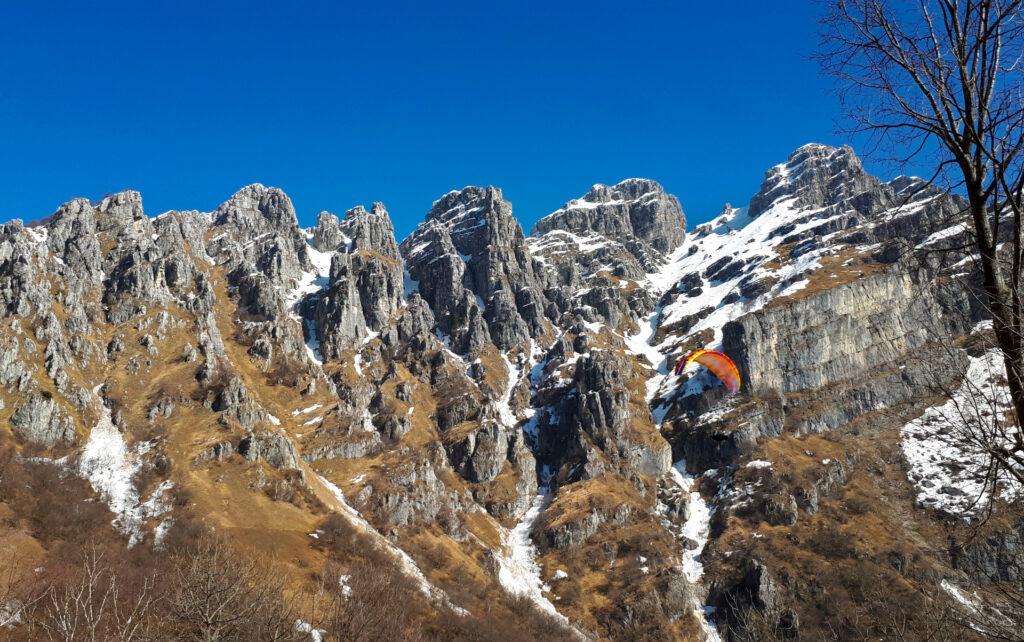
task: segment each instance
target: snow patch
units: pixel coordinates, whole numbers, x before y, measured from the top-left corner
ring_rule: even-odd
[[[991,433],[996,422],[1002,421],[1012,408],[1008,390],[1003,383],[1004,371],[1002,353],[996,348],[979,357],[971,357],[964,380],[947,402],[929,409],[902,428],[901,446],[909,467],[908,476],[918,489],[917,501],[923,506],[948,512],[968,519],[991,501],[989,489],[985,482],[989,461],[984,451],[970,436]],[[1024,494],[1021,483],[1008,474],[1001,473],[997,482],[997,497],[1011,502]],[[1017,428],[1006,427],[1006,434],[1013,436]]]
[[[302,414],[307,414],[316,410],[322,407],[322,404],[318,403],[305,408],[292,411],[292,416],[296,416]]]
[[[294,630],[299,633],[304,633],[308,635],[311,642],[321,642],[326,631],[317,629],[310,623],[301,619],[297,619],[294,626]]]
[[[704,570],[701,557],[710,535],[710,527],[711,509],[700,493],[698,480],[687,472],[685,459],[674,463],[670,471],[670,475],[677,485],[688,493],[688,518],[679,532],[686,540],[696,544],[692,550],[683,550],[683,571],[690,583],[696,585],[702,580]],[[694,608],[696,617],[709,642],[721,642],[714,624],[710,619],[706,606],[695,601]]]
[[[530,537],[530,533],[535,522],[552,498],[547,491],[536,496],[530,508],[519,523],[510,531],[506,532],[504,552],[498,556],[499,568],[499,582],[512,595],[527,597],[543,610],[560,619],[563,623],[568,624],[568,620],[558,612],[544,593],[550,589],[541,580],[540,569],[535,560],[537,550]]]
[[[142,502],[133,481],[134,477],[143,467],[143,456],[151,447],[150,442],[143,442],[130,449],[112,421],[110,409],[100,400],[101,417],[92,430],[79,458],[79,472],[116,515],[112,523],[120,531],[129,537],[129,545],[132,546],[142,540],[144,522],[150,518],[157,517],[169,511],[171,507],[166,495],[174,484],[168,480],[161,482],[146,501]],[[98,397],[101,386],[97,386],[93,391]]]

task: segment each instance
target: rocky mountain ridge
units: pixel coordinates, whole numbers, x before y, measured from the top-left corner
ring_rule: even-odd
[[[956,198],[909,177],[882,182],[866,173],[851,149],[808,144],[771,170],[746,209],[731,208],[687,233],[680,203],[655,182],[637,178],[593,189],[540,220],[526,237],[499,189],[470,187],[444,194],[401,244],[383,204],[318,215],[316,226],[303,230],[284,191],[256,184],[243,188],[212,213],[171,212],[147,218],[138,192],[68,202],[40,223],[0,225],[1,417],[19,454],[66,466],[110,431],[98,430],[106,417],[123,444],[107,466],[130,471],[115,513],[132,512],[132,540],[160,540],[186,512],[232,532],[280,532],[267,552],[315,550],[320,519],[333,512],[388,551],[398,570],[422,585],[433,608],[459,615],[484,609],[489,596],[520,595],[573,636],[600,638],[714,639],[748,630],[753,616],[812,637],[836,624],[808,594],[845,593],[815,572],[831,559],[807,541],[798,570],[766,546],[806,538],[803,528],[859,529],[858,518],[824,517],[853,492],[877,499],[883,486],[861,463],[898,445],[902,426],[921,413],[930,385],[955,385],[965,374],[922,357],[937,345],[963,352],[984,337],[984,314],[966,286],[972,279]],[[946,518],[940,502],[914,508],[914,483],[891,457],[885,478],[904,492],[876,517],[895,529],[892,538],[863,544],[871,559],[899,549]],[[915,546],[915,562],[902,569],[860,564],[887,581],[936,587],[935,576],[962,577],[953,556]],[[719,348],[735,358],[744,388],[733,398],[705,371],[672,372],[679,358],[698,347]],[[114,494],[96,482],[93,489],[114,509]],[[897,510],[914,512],[911,526]]]

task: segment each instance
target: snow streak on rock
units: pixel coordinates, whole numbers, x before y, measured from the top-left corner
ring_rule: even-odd
[[[314,247],[311,241],[313,236],[312,229],[308,229],[304,232],[307,239],[307,245],[306,249],[314,270],[303,273],[296,287],[289,292],[286,298],[286,303],[291,316],[302,324],[306,338],[306,352],[310,360],[319,365],[323,365],[323,357],[320,351],[320,344],[315,325],[311,319],[303,319],[299,314],[297,308],[305,297],[318,293],[327,286],[330,271],[333,252],[323,252]]]
[[[541,581],[540,568],[536,561],[536,548],[531,538],[531,532],[534,524],[552,499],[549,489],[543,480],[544,485],[521,520],[504,538],[504,550],[498,555],[500,584],[511,594],[528,598],[544,611],[556,617],[568,625],[568,620],[560,614],[544,594],[549,588]],[[500,400],[496,402],[500,420],[510,426],[515,426],[517,419],[510,404],[514,390],[526,370],[531,373],[542,355],[536,352],[536,344],[531,341],[531,354],[529,360],[517,367],[503,354],[502,358],[506,367],[508,382]],[[532,408],[526,413],[531,419],[535,414],[536,410]],[[535,386],[534,377],[530,377],[531,386]],[[525,423],[523,430],[529,432]]]
[[[420,590],[425,596],[438,600],[460,615],[467,615],[465,610],[451,603],[445,592],[435,586],[429,581],[415,562],[407,553],[387,539],[368,522],[356,509],[349,505],[342,490],[337,486],[317,473],[317,478],[324,487],[328,490],[338,503],[342,513],[348,516],[354,526],[361,532],[367,535],[383,550],[393,556],[402,572],[416,581]]]
[[[699,585],[702,580],[704,571],[701,556],[709,538],[711,508],[701,495],[697,481],[686,469],[686,462],[681,460],[674,464],[670,471],[673,481],[688,494],[688,518],[680,532],[686,542],[694,542],[695,546],[684,549],[682,553],[684,574],[692,585]],[[663,320],[664,311],[660,303],[653,313],[640,321],[640,328],[636,334],[626,337],[626,348],[648,362],[656,372],[647,382],[647,402],[652,405],[652,411],[656,424],[660,427],[668,406],[657,402],[668,379],[677,379],[672,371],[674,365],[663,351],[664,347],[650,345],[659,323]],[[691,268],[689,245],[685,244],[670,254],[666,263],[656,272],[648,275],[648,285],[654,296],[661,296],[675,285]],[[705,606],[695,598],[693,607],[695,616],[700,624],[707,640],[716,641],[720,639],[712,622],[707,619]]]
[[[692,549],[683,551],[683,571],[688,580],[695,585],[699,584],[703,578],[704,570],[701,557],[710,535],[710,519],[712,510],[700,493],[698,480],[686,472],[686,460],[680,460],[674,464],[670,472],[673,479],[682,489],[688,492],[688,518],[681,530],[685,542],[695,543]],[[720,639],[713,623],[708,620],[706,607],[695,599],[694,608],[696,617],[706,635],[707,640],[716,642]]]

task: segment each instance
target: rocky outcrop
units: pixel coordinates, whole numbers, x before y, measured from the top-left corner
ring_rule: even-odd
[[[664,254],[678,247],[685,237],[685,218],[677,198],[666,193],[660,184],[646,179],[629,179],[612,186],[597,184],[583,197],[568,202],[560,209],[539,220],[533,228],[532,235],[538,236],[557,229],[583,236],[596,235],[623,243],[645,267],[650,264],[649,249]]]
[[[374,332],[380,332],[391,320],[396,311],[401,307],[404,297],[402,259],[395,238],[391,220],[383,204],[375,202],[370,212],[358,207],[348,211],[341,223],[341,230],[347,240],[347,250],[353,257],[353,269],[355,273],[355,288],[358,293],[361,310],[367,328]]]
[[[313,270],[304,236],[299,230],[296,215],[291,201],[283,191],[254,184],[243,188],[212,214],[212,230],[214,235],[207,244],[206,249],[209,255],[233,268],[247,264],[266,275],[274,284],[283,288],[289,288],[301,279],[302,274]]]
[[[342,416],[334,415],[326,419],[312,434],[305,444],[303,458],[309,462],[326,459],[355,459],[380,452],[384,444],[368,413],[356,416],[350,415]],[[392,431],[393,437],[396,431]]]
[[[376,202],[369,213],[360,206],[349,210],[340,222],[332,215],[323,212],[313,233],[314,241],[319,247],[332,247],[330,274],[326,287],[311,298],[312,315],[321,353],[328,359],[337,359],[343,350],[351,349],[370,332],[379,333],[389,328],[404,302],[404,279],[402,263],[390,218],[382,204]]]
[[[265,432],[257,432],[248,435],[239,442],[235,450],[240,455],[249,461],[263,460],[275,468],[286,469],[299,469],[299,457],[294,444],[286,436],[279,433]],[[226,450],[215,451],[215,457],[219,457]]]
[[[593,478],[610,471],[618,472],[628,478],[636,478],[641,475],[659,479],[672,465],[671,447],[657,432],[644,399],[634,399],[636,387],[643,389],[633,369],[633,361],[610,350],[592,349],[578,358],[568,395],[564,396],[556,412],[545,417],[539,431],[541,450],[549,460],[557,463],[570,480]]]
[[[767,172],[760,191],[750,199],[749,215],[755,218],[783,199],[790,199],[795,207],[802,209],[811,209],[830,206],[843,207],[849,204],[850,199],[860,198],[857,209],[868,212],[877,212],[887,208],[889,202],[880,188],[880,181],[865,172],[859,159],[848,146],[836,148],[818,144],[808,144],[792,153],[786,163],[775,166]]]
[[[723,615],[733,626],[742,631],[746,623],[741,618],[749,608],[762,615],[770,624],[770,629],[777,631],[785,638],[797,638],[799,633],[799,619],[795,611],[788,607],[788,590],[774,577],[769,568],[756,559],[747,559],[743,568],[741,577],[715,597],[715,601],[723,605]]]
[[[320,293],[316,301],[315,316],[315,326],[321,354],[327,359],[337,359],[343,350],[350,349],[357,340],[366,335],[366,326],[356,285],[357,277],[351,254],[339,253],[332,256],[329,283],[326,289]]]
[[[5,315],[16,314],[23,317],[48,310],[50,302],[49,292],[42,276],[44,270],[41,265],[48,253],[44,242],[47,233],[37,228],[25,228],[19,220],[0,226],[0,305]]]
[[[453,191],[436,201],[425,221],[400,247],[411,279],[417,283],[418,291],[431,307],[440,331],[451,338],[452,349],[461,353],[472,352],[491,342],[502,350],[527,346],[530,339],[547,333],[550,329],[549,315],[555,315],[542,291],[542,285],[519,225],[512,215],[511,205],[496,188],[468,187],[460,191]]]
[[[1006,525],[989,526],[986,531],[966,539],[965,544],[955,546],[952,552],[954,565],[979,583],[998,582],[1019,582],[1024,579],[1024,519],[1019,519]]]
[[[499,519],[514,519],[526,511],[537,488],[536,462],[533,455],[526,444],[522,430],[503,420],[494,406],[487,406],[471,427],[463,427],[443,436],[445,449],[453,470],[473,485],[474,498]],[[504,474],[504,483],[498,478]]]
[[[387,480],[364,486],[356,496],[356,503],[359,508],[376,516],[378,521],[396,527],[410,526],[414,524],[433,523],[442,512],[459,512],[471,503],[471,499],[449,490],[439,477],[448,467],[444,450],[436,443],[426,455],[404,462],[389,472]]]
[[[268,414],[251,396],[247,387],[238,377],[229,376],[227,382],[218,393],[212,404],[212,409],[222,413],[224,417],[236,420],[243,428],[250,429],[268,420]]]
[[[74,423],[52,397],[39,393],[32,393],[17,406],[10,419],[10,426],[17,437],[28,443],[46,448],[72,445],[76,440]]]
[[[327,211],[321,211],[318,216],[316,225],[312,230],[311,244],[320,252],[331,252],[346,247],[350,240],[342,231],[340,221],[336,215]]]
[[[541,521],[535,534],[539,547],[543,550],[558,549],[562,550],[575,548],[580,546],[596,533],[601,526],[622,524],[629,520],[634,514],[634,507],[624,504],[607,509],[598,506],[593,507],[578,519],[570,520],[560,520],[556,523],[546,520]]]
[[[815,392],[823,402],[818,413],[800,419],[794,427],[800,431],[819,431],[840,425],[865,412],[906,401],[927,385],[928,361],[907,357],[936,338],[966,334],[974,322],[968,293],[936,286],[925,272],[910,272],[906,266],[897,266],[837,287],[774,304],[723,326],[722,346],[738,366],[748,389],[756,394]]]
[[[661,185],[649,180],[631,179],[612,186],[597,185],[584,197],[569,202],[559,210],[541,219],[534,227],[529,244],[532,253],[548,275],[548,288],[545,293],[561,309],[592,322],[601,321],[615,327],[631,324],[634,318],[648,314],[655,304],[648,291],[635,285],[664,264],[665,256],[683,242],[685,235],[685,218],[676,198],[665,193]]]

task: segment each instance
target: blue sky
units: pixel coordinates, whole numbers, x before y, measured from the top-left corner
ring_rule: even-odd
[[[399,238],[413,229],[439,195],[468,184],[501,186],[524,227],[597,183],[637,176],[654,178],[679,197],[691,223],[709,219],[725,201],[745,205],[769,167],[805,142],[842,143],[835,133],[838,105],[829,83],[809,58],[817,41],[817,3],[521,2],[110,2],[98,2],[2,3],[0,18],[0,220],[44,218],[65,200],[132,188],[140,191],[150,215],[169,209],[212,209],[243,185],[256,181],[281,187],[293,198],[301,222],[308,225],[322,208],[337,212],[380,199],[390,208]]]

